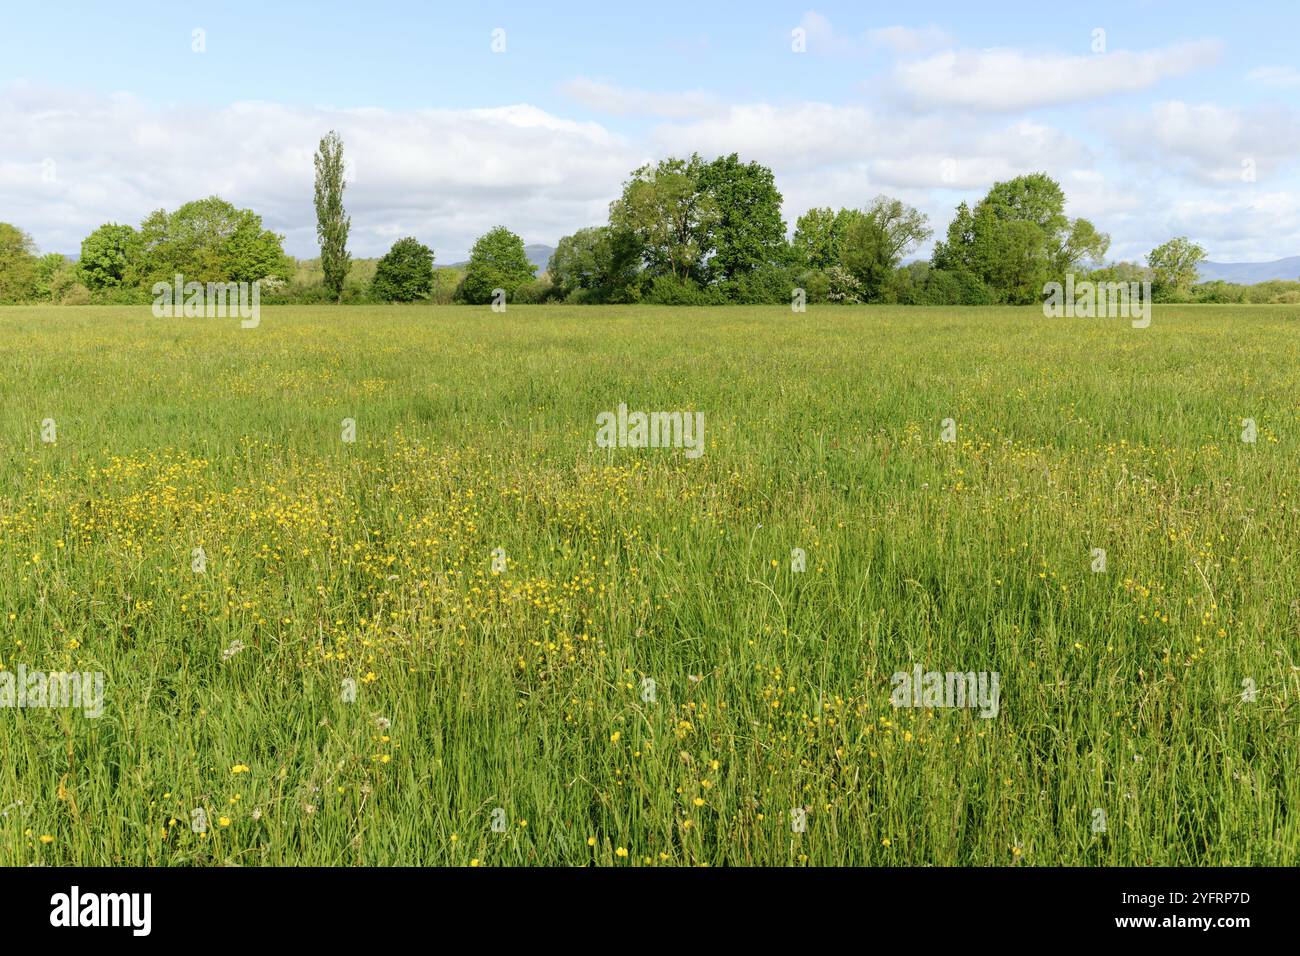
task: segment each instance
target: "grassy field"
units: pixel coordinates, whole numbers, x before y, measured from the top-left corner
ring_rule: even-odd
[[[152,319],[147,308],[0,308],[0,664],[9,669],[104,672],[104,711],[0,708],[0,863],[197,865],[1300,864],[1300,307],[1158,307],[1148,330],[1122,320],[1044,319],[1036,309],[746,308],[512,308],[503,316],[482,308],[265,308],[256,330],[232,320]],[[706,453],[692,461],[677,449],[595,448],[595,416],[618,407],[704,412]],[[998,673],[1000,712],[891,706],[892,674],[924,670]]]

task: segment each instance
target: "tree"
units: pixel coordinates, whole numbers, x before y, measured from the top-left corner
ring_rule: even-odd
[[[95,290],[119,287],[133,282],[141,266],[141,243],[139,235],[132,226],[109,223],[98,228],[83,240],[78,264],[82,279],[88,288]]]
[[[345,213],[343,205],[344,177],[343,143],[337,132],[331,131],[321,139],[314,161],[316,178],[314,202],[317,218],[317,229],[325,287],[337,301],[341,301],[345,281],[351,265],[351,257],[347,250],[347,241],[350,228],[350,218]]]
[[[547,267],[557,298],[598,302],[625,302],[633,300],[640,262],[640,251],[635,239],[630,233],[607,226],[583,228],[560,240]]]
[[[471,304],[486,304],[493,300],[496,289],[503,289],[509,299],[523,283],[532,281],[537,267],[530,263],[526,255],[522,239],[504,227],[498,226],[476,240],[460,288],[460,299]]]
[[[1165,299],[1185,296],[1198,276],[1198,267],[1206,257],[1206,252],[1200,245],[1190,242],[1187,237],[1175,237],[1152,250],[1147,256],[1147,261],[1152,273],[1153,292]]]
[[[1065,197],[1059,185],[1044,173],[1036,173],[995,184],[973,210],[962,202],[948,230],[946,240],[936,244],[932,259],[934,268],[954,273],[965,286],[976,287],[981,284],[1000,302],[1028,304],[1041,300],[1043,286],[1050,281],[1059,281],[1086,259],[1101,259],[1109,245],[1109,236],[1098,232],[1087,219],[1070,220],[1064,213]]]
[[[372,297],[383,301],[411,302],[428,298],[432,291],[434,275],[434,252],[411,236],[397,240],[388,252],[379,260],[371,286]]]
[[[705,260],[711,249],[712,233],[721,218],[716,198],[700,187],[704,164],[696,153],[689,161],[670,157],[653,166],[648,164],[634,171],[620,198],[610,205],[610,225],[633,236],[641,249],[646,266],[652,275],[670,274],[681,280],[691,279],[702,284],[706,281]]]
[[[828,207],[810,209],[797,219],[792,244],[797,261],[805,267],[821,270],[827,269],[838,260],[837,233],[835,229],[837,214]]]
[[[171,282],[176,274],[188,281],[209,282],[254,282],[268,277],[287,278],[291,269],[282,247],[283,237],[263,228],[261,217],[247,209],[239,209],[219,197],[214,196],[184,204],[172,214],[158,209],[141,223],[138,240],[142,262],[141,277],[145,285],[158,281]]]
[[[834,230],[837,234],[838,262],[861,283],[867,300],[879,300],[894,271],[908,248],[928,238],[931,234],[924,214],[896,199],[878,195],[865,210],[842,210],[836,218]]]
[[[736,152],[700,166],[698,172],[698,188],[710,198],[717,214],[709,232],[706,247],[712,252],[708,268],[716,279],[730,283],[765,267],[782,263],[786,254],[785,223],[781,215],[782,194],[777,190],[772,170],[756,162],[741,163]]]
[[[73,289],[78,287],[78,272],[74,265],[64,255],[57,253],[49,253],[37,259],[34,293],[39,300],[60,304]]]
[[[15,303],[27,301],[36,296],[37,268],[36,247],[28,234],[8,223],[0,223],[0,302]]]

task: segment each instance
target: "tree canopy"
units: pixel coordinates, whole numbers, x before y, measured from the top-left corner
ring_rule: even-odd
[[[282,247],[283,237],[263,228],[261,217],[247,209],[238,209],[225,200],[213,196],[185,204],[172,213],[157,209],[140,225],[139,238],[142,259],[140,272],[145,285],[158,281],[170,282],[176,274],[183,275],[187,281],[209,282],[256,281],[269,277],[286,278],[290,269]]]
[[[475,241],[459,292],[459,299],[472,304],[485,304],[493,301],[495,289],[503,289],[509,302],[520,287],[533,279],[536,267],[528,260],[521,237],[499,225]]]
[[[987,288],[997,303],[1030,304],[1041,300],[1045,283],[1059,280],[1085,260],[1100,260],[1109,245],[1109,237],[1097,231],[1090,221],[1083,219],[1070,220],[1064,213],[1065,197],[1058,183],[1042,172],[995,184],[973,209],[962,203],[948,229],[946,239],[936,244],[931,261],[934,268],[969,276]]]
[[[372,297],[381,301],[410,302],[428,298],[432,291],[434,275],[434,251],[412,237],[406,237],[396,241],[387,253],[379,261],[371,287]]]

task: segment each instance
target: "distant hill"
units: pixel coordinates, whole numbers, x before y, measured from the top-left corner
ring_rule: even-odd
[[[539,274],[546,269],[551,256],[556,248],[543,244],[526,244],[524,248],[529,262],[537,266]],[[457,268],[463,268],[468,265],[468,261],[462,261],[451,264]]]
[[[1219,280],[1230,283],[1248,285],[1273,280],[1300,280],[1300,256],[1294,256],[1270,262],[1262,263],[1219,263],[1207,261],[1201,264],[1198,271],[1200,281],[1214,281]]]

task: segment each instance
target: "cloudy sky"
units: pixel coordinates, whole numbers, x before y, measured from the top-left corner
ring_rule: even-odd
[[[1131,0],[1071,5],[1036,2],[869,3],[653,2],[432,4],[415,2],[137,3],[9,7],[0,26],[0,217],[30,232],[42,251],[77,252],[83,235],[108,220],[136,224],[150,211],[214,193],[260,212],[294,255],[315,256],[311,155],[325,130],[339,129],[353,163],[347,197],[354,255],[380,255],[397,237],[413,235],[435,248],[440,263],[464,259],[475,236],[500,223],[539,244],[601,221],[629,171],[653,157],[736,152],[774,168],[789,224],[811,205],[859,206],[883,192],[921,207],[941,234],[959,201],[977,199],[994,181],[1041,169],[1063,183],[1072,215],[1087,216],[1112,237],[1111,257],[1135,259],[1171,235],[1187,234],[1219,261],[1269,260],[1300,254],[1300,70],[1295,49],[1300,7],[1294,0],[1232,4],[1194,0]]]

